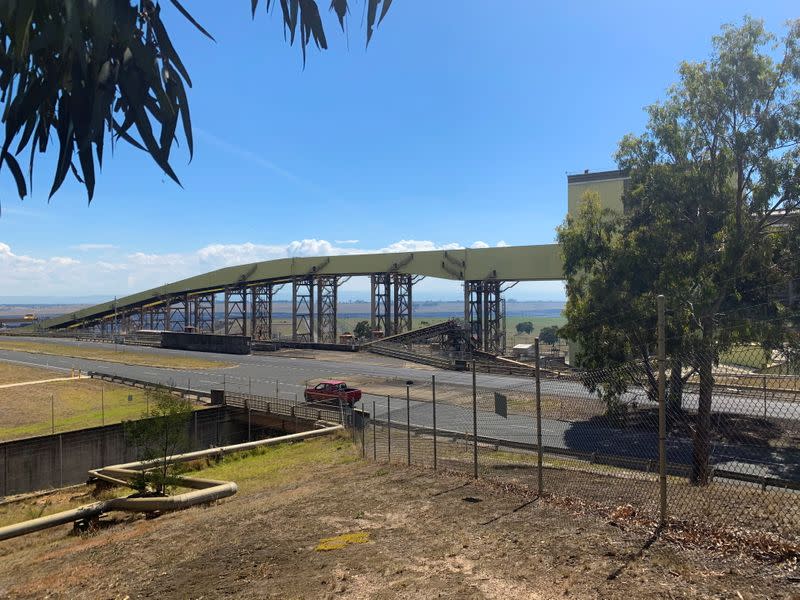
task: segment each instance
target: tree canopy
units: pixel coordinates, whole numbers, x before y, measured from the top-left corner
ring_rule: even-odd
[[[515,328],[518,334],[523,334],[521,333],[531,334],[534,329],[533,323],[529,321],[517,323]]]
[[[793,332],[781,288],[797,277],[798,211],[800,207],[800,21],[793,22],[782,41],[765,31],[762,21],[746,18],[739,27],[727,26],[713,40],[714,53],[709,60],[679,66],[679,82],[671,88],[665,100],[648,108],[649,120],[644,134],[623,137],[616,157],[620,168],[631,176],[623,196],[624,214],[600,208],[597,197],[587,196],[577,216],[569,217],[558,232],[564,255],[568,298],[563,335],[581,346],[576,358],[583,367],[606,369],[607,378],[594,386],[610,400],[618,396],[634,378],[654,394],[656,381],[652,364],[656,327],[656,295],[665,294],[670,311],[667,321],[668,352],[671,360],[670,396],[679,404],[683,381],[696,371],[700,379],[700,399],[695,426],[693,482],[708,482],[709,436],[713,371],[721,352],[736,343],[756,342],[767,348],[783,348]],[[634,359],[640,361],[644,369],[632,371],[614,368]]]
[[[90,203],[94,193],[97,168],[102,167],[106,139],[114,143],[121,140],[148,153],[168,176],[180,184],[169,158],[181,124],[190,159],[193,152],[192,126],[187,91],[193,85],[185,62],[179,54],[162,18],[161,3],[151,0],[30,0],[0,3],[0,101],[4,103],[2,119],[5,128],[0,157],[0,171],[4,166],[14,179],[19,197],[24,198],[33,179],[35,153],[46,153],[52,141],[57,144],[57,159],[49,197],[56,193],[70,172],[85,186]],[[261,4],[268,10],[280,3],[284,35],[291,45],[297,40],[305,63],[308,45],[327,50],[327,37],[317,0],[266,0]],[[366,43],[390,8],[393,0],[366,0]],[[330,6],[343,30],[352,0],[331,0]],[[169,2],[204,35],[213,40],[212,35],[176,0]],[[27,180],[17,157],[28,149]],[[251,11],[254,19],[260,0],[251,0]]]

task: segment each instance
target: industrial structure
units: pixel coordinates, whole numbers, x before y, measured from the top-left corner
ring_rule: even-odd
[[[177,331],[248,336],[255,340],[274,339],[273,305],[276,294],[286,286],[291,288],[291,338],[297,342],[337,343],[337,303],[339,286],[352,276],[369,276],[371,295],[371,327],[378,335],[389,336],[411,331],[413,324],[413,285],[423,277],[462,281],[464,289],[464,320],[474,348],[493,354],[504,354],[506,349],[504,291],[518,282],[562,280],[563,276],[559,247],[555,244],[544,245],[318,257],[286,258],[221,269],[41,322],[38,327],[51,330],[79,329],[111,334],[144,330]],[[576,211],[581,196],[590,189],[598,192],[604,205],[620,209],[626,173],[618,171],[568,176],[568,201],[570,212]]]

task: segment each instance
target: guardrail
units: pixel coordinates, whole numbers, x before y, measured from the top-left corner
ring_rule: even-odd
[[[86,374],[92,378],[137,388],[144,389],[166,389],[173,393],[177,393],[183,397],[194,397],[198,400],[206,399],[210,402],[212,395],[211,391],[165,385],[113,374],[109,374],[95,371],[90,371]]]
[[[226,392],[224,404],[227,406],[269,414],[291,417],[305,420],[335,423],[346,425],[351,421],[352,408],[345,406],[336,406],[328,404],[311,403],[280,399],[272,397]]]

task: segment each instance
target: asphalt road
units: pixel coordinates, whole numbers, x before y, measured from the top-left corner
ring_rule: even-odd
[[[306,380],[322,378],[346,379],[355,375],[415,381],[415,386],[427,385],[434,373],[438,383],[471,386],[472,374],[408,367],[399,361],[355,354],[347,361],[316,358],[295,358],[272,354],[238,356],[126,346],[118,346],[120,361],[129,353],[141,353],[186,356],[222,361],[233,365],[225,368],[194,370],[149,367],[50,355],[0,350],[0,359],[67,371],[71,369],[94,370],[136,379],[202,390],[217,389],[268,396],[278,395],[287,399],[301,399]],[[657,459],[657,440],[654,432],[606,427],[584,420],[544,419],[542,425],[543,443],[549,446],[647,459]],[[712,461],[717,468],[796,481],[800,481],[800,452],[797,448],[781,449],[755,445],[714,443]],[[714,411],[762,417],[766,406],[767,414],[800,420],[800,403],[778,399],[747,398],[722,392],[714,396]],[[530,415],[512,414],[505,418],[488,411],[485,401],[479,412],[478,435],[515,442],[535,443],[535,423]],[[440,428],[463,433],[472,431],[472,409],[439,403],[436,422]],[[542,394],[563,396],[572,404],[589,400],[590,395],[579,382],[542,380]],[[477,374],[477,383],[480,388],[499,391],[521,389],[533,392],[532,380],[511,376]],[[671,435],[667,442],[669,463],[691,464],[691,439]],[[411,401],[411,425],[421,427],[432,427],[432,408],[429,402]],[[367,394],[363,400],[369,411],[375,401],[376,417],[383,420],[388,416],[386,397]],[[405,400],[392,399],[391,416],[394,421],[406,423]],[[647,403],[646,395],[640,390],[629,393],[626,398],[630,402]],[[111,347],[107,344],[54,340],[60,344]],[[697,405],[696,394],[686,394],[684,404],[690,408]]]

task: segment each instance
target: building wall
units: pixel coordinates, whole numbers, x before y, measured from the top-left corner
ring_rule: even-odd
[[[624,172],[617,170],[568,176],[568,215],[577,215],[581,199],[587,191],[596,191],[600,196],[601,206],[622,212],[623,210],[622,196],[625,184],[628,178]]]

